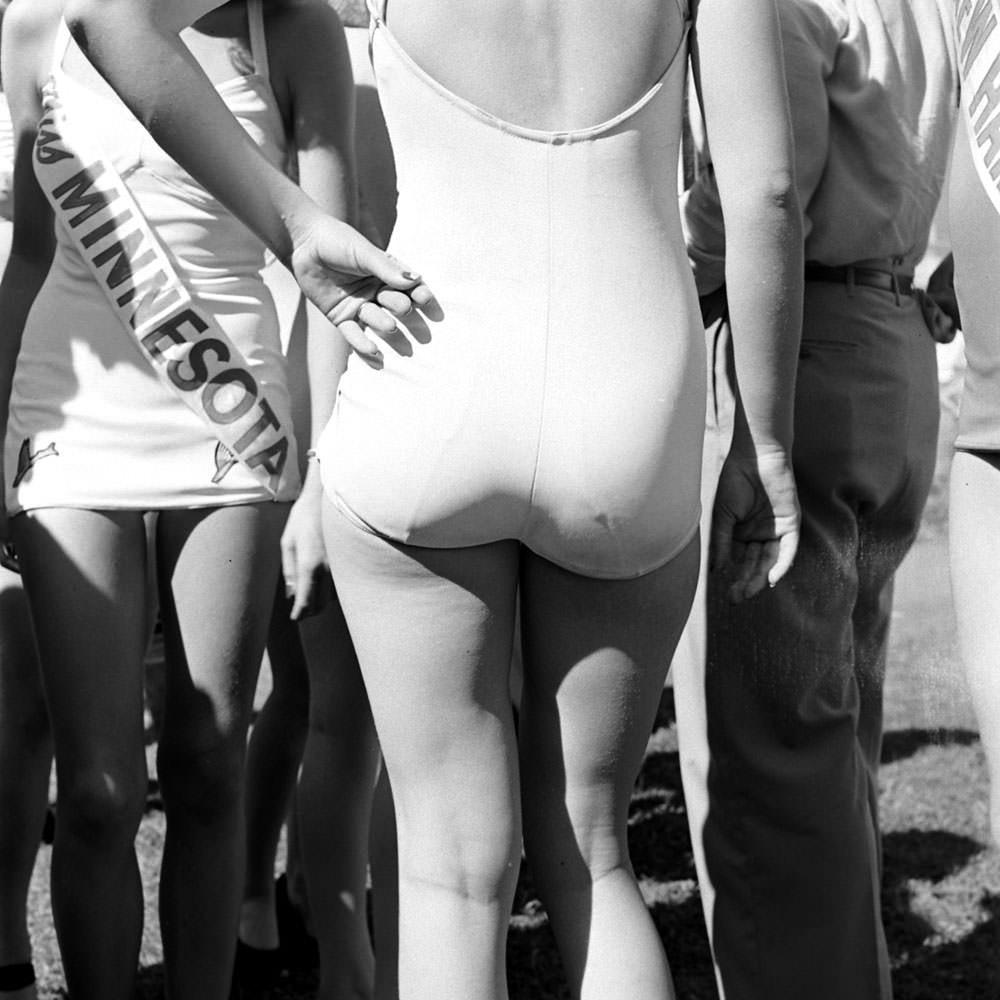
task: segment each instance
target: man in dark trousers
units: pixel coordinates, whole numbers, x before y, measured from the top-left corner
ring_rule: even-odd
[[[727,1000],[888,1000],[892,994],[880,911],[880,857],[876,780],[881,745],[882,693],[894,574],[916,534],[935,464],[938,409],[935,346],[911,277],[927,242],[950,151],[958,88],[952,48],[951,0],[778,0],[796,145],[797,178],[804,215],[806,273],[803,335],[797,378],[793,463],[804,517],[797,561],[785,580],[750,603],[730,602],[731,580],[716,572],[708,575],[706,654],[676,660],[674,666],[684,785],[720,987]],[[725,240],[717,195],[708,166],[683,201],[690,253],[703,297],[724,286]],[[727,522],[727,496],[715,500],[716,525]]]

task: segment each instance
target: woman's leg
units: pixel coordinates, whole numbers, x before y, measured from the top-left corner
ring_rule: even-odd
[[[627,851],[628,806],[654,721],[667,670],[691,604],[698,572],[699,548],[697,538],[667,566],[633,581],[600,581],[571,574],[530,553],[525,553],[521,580],[524,677],[519,726],[526,852],[556,935],[573,996],[606,1000],[659,1000],[674,996],[669,969],[654,925],[634,877]]]
[[[19,973],[26,979],[30,971],[23,967],[31,964],[31,949],[27,921],[27,896],[48,801],[52,745],[32,627],[19,574],[0,567],[0,817],[0,929],[0,999],[5,1000],[33,1000],[36,994],[33,984],[14,988]]]
[[[127,1000],[132,994],[142,928],[142,893],[134,846],[147,788],[142,709],[142,660],[148,634],[145,585],[145,536],[141,515],[51,508],[19,515],[11,522],[36,632],[57,762],[59,814],[52,857],[52,903],[68,989],[74,1000]]]
[[[229,994],[245,865],[245,835],[243,783],[246,739],[255,687],[265,644],[279,562],[278,539],[287,514],[286,504],[262,503],[237,506],[160,512],[157,553],[167,673],[163,728],[157,760],[167,820],[160,890],[160,914],[168,995],[186,1000],[222,1000]]]
[[[952,464],[950,478],[950,552],[952,584],[961,654],[964,662],[991,778],[990,821],[992,838],[1000,846],[1000,527],[1000,454],[957,451]]]
[[[399,851],[399,992],[409,1000],[496,1000],[506,997],[504,947],[520,856],[520,815],[516,751],[508,684],[519,546],[512,541],[456,550],[425,550],[393,544],[358,529],[326,504],[324,527],[334,577],[362,669],[396,805]]]
[[[294,802],[295,789],[307,733],[309,708],[309,679],[297,625],[289,619],[290,604],[281,591],[280,586],[276,587],[267,641],[272,681],[271,691],[254,722],[247,748],[246,779],[247,863],[239,926],[239,939],[255,949],[277,951],[279,944],[277,916],[275,911],[274,872],[276,854],[282,828]]]
[[[377,782],[372,807],[369,841],[371,884],[372,933],[375,952],[375,1000],[399,1000],[398,972],[398,944],[399,930],[397,842],[395,816],[391,789],[386,771],[382,766]]]
[[[340,604],[333,598],[318,615],[302,620],[300,627],[309,669],[310,721],[298,792],[298,833],[307,886],[309,914],[320,949],[319,1000],[372,1000],[374,984],[374,963],[367,922],[366,895],[369,823],[379,754],[367,697]]]

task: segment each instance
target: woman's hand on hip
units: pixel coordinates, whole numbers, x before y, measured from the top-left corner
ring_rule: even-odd
[[[396,329],[396,319],[404,317],[415,307],[424,309],[435,306],[433,294],[420,276],[378,248],[350,226],[329,216],[322,215],[313,220],[297,241],[291,257],[290,267],[304,293],[336,327],[355,352],[371,364],[380,365],[382,358],[378,345],[368,336],[368,331],[385,337]]]

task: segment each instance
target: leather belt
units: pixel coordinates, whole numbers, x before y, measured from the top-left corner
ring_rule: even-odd
[[[913,279],[911,275],[899,274],[892,271],[853,265],[829,266],[811,263],[806,263],[804,276],[806,280],[844,284],[850,287],[856,285],[874,288],[898,295],[913,295]]]

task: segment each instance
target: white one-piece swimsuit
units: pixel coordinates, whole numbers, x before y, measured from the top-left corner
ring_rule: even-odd
[[[340,510],[360,526],[389,539],[418,546],[455,547],[514,538],[557,565],[593,577],[630,578],[651,571],[676,555],[697,532],[705,389],[703,332],[678,214],[676,177],[686,71],[686,30],[663,76],[638,101],[608,122],[569,131],[540,131],[507,123],[445,89],[410,58],[384,23],[384,8],[373,8],[372,54],[378,87],[396,160],[400,201],[389,251],[418,268],[441,302],[443,321],[408,321],[405,350],[386,344],[380,371],[353,359],[340,384],[336,411],[318,446],[326,491]],[[687,25],[687,11],[677,7],[678,30]]]

